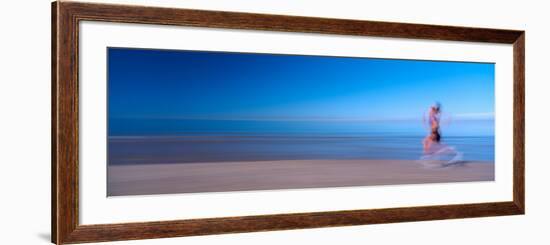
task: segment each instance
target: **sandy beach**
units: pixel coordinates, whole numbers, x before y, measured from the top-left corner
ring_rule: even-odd
[[[414,160],[279,160],[270,161],[203,163],[138,164],[114,165],[108,166],[108,196],[161,194],[261,190],[313,188],[382,185],[458,182],[479,181],[494,181],[494,164],[485,162],[472,162],[440,168],[427,168]]]

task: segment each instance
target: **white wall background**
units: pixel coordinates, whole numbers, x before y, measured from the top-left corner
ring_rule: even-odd
[[[299,244],[418,244],[510,244],[514,243],[549,244],[547,221],[550,217],[550,158],[546,150],[550,133],[546,126],[550,124],[549,97],[548,57],[550,53],[550,32],[546,24],[550,19],[545,1],[487,1],[389,0],[368,2],[359,0],[318,1],[312,0],[268,0],[264,1],[242,0],[223,1],[207,0],[197,1],[171,0],[127,0],[118,2],[191,8],[344,18],[500,28],[523,29],[527,31],[526,70],[527,97],[526,130],[526,168],[527,188],[526,192],[527,214],[523,216],[499,217],[331,228],[238,234],[122,242],[112,244],[264,244],[294,243]],[[0,210],[0,244],[48,244],[50,233],[50,2],[45,0],[7,1],[0,9],[0,163],[0,189],[1,193]],[[99,2],[117,2],[113,0],[95,0]]]

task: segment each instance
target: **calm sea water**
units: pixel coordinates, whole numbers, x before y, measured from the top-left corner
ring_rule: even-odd
[[[190,120],[116,119],[109,122],[108,153],[109,164],[185,163],[206,162],[323,159],[400,159],[417,160],[422,154],[422,141],[427,131],[421,122],[328,122],[294,121],[230,121]],[[488,120],[454,122],[442,128],[442,142],[462,152],[465,160],[494,162],[494,121]]]

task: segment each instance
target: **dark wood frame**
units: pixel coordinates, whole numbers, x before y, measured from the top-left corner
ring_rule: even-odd
[[[273,15],[134,6],[97,4],[59,1],[52,3],[52,181],[51,211],[52,215],[52,242],[59,244],[157,238],[197,235],[340,226],[491,216],[525,214],[524,186],[524,73],[525,31],[412,24],[336,19]],[[216,218],[117,224],[79,225],[79,150],[79,106],[78,57],[79,24],[82,20],[222,28],[366,36],[462,41],[513,44],[513,127],[513,201],[503,202],[358,210]]]

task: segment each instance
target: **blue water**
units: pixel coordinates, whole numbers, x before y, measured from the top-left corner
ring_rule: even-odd
[[[413,121],[389,122],[347,122],[335,121],[331,122],[295,121],[229,121],[158,119],[117,119],[109,121],[108,156],[109,164],[181,163],[243,161],[323,159],[399,159],[416,160],[422,155],[422,140],[425,136],[426,130],[422,123]],[[464,154],[464,160],[494,162],[494,122],[490,120],[452,122],[442,128],[442,143],[452,146]]]
[[[169,119],[135,119],[115,118],[109,120],[109,136],[157,136],[161,135],[170,136],[200,134],[222,135],[227,134],[302,134],[333,135],[337,134],[362,135],[395,135],[420,136],[426,134],[426,127],[421,120],[391,121],[302,121],[234,120],[191,120]],[[494,120],[465,120],[457,121],[442,126],[443,133],[447,136],[494,136]]]

